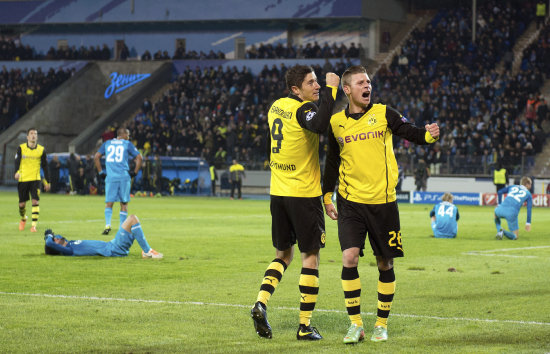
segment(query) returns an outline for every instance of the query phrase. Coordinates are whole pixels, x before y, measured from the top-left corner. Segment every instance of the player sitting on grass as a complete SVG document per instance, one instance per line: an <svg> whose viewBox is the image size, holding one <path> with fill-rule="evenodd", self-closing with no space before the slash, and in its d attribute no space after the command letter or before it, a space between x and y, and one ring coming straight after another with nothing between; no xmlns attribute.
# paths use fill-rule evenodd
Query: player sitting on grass
<svg viewBox="0 0 550 354"><path fill-rule="evenodd" d="M505 235L508 239L517 240L519 235L518 215L521 207L527 201L527 217L525 227L525 231L530 231L531 227L532 201L532 196L529 190L533 184L529 177L522 177L519 185L513 185L503 188L498 191L499 201L504 193L508 194L502 203L496 207L495 212L495 219L494 219L497 231L496 239L501 240ZM502 228L500 218L505 218L508 224L510 231L505 230Z"/></svg>
<svg viewBox="0 0 550 354"><path fill-rule="evenodd" d="M163 254L156 251L149 246L145 237L138 219L136 215L130 215L124 222L116 234L114 239L109 242L94 240L79 240L67 241L62 235L55 235L51 229L45 230L45 253L49 255L82 256L91 256L120 257L127 256L135 238L142 249L142 258L163 258Z"/></svg>
<svg viewBox="0 0 550 354"><path fill-rule="evenodd" d="M458 208L453 203L453 195L450 193L445 193L442 197L442 202L435 205L430 213L431 221L431 225L435 238L455 238L457 235L458 227L457 222L459 219L459 215Z"/></svg>

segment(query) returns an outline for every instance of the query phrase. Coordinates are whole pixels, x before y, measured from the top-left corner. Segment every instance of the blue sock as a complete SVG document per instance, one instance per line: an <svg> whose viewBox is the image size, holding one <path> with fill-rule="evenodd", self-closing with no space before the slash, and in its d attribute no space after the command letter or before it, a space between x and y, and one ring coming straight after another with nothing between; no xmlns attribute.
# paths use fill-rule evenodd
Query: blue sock
<svg viewBox="0 0 550 354"><path fill-rule="evenodd" d="M112 213L112 208L110 208L106 207L104 212L105 216L105 224L110 226L111 225Z"/></svg>
<svg viewBox="0 0 550 354"><path fill-rule="evenodd" d="M149 252L151 248L148 243L142 230L140 223L137 223L131 227L132 234L144 252Z"/></svg>
<svg viewBox="0 0 550 354"><path fill-rule="evenodd" d="M511 231L503 230L504 231L504 235L509 239L511 240L515 240L516 239L516 235L512 232Z"/></svg>
<svg viewBox="0 0 550 354"><path fill-rule="evenodd" d="M495 218L494 220L497 231L498 232L500 232L501 228L501 225L500 218L496 217Z"/></svg>
<svg viewBox="0 0 550 354"><path fill-rule="evenodd" d="M122 226L123 222L127 219L128 213L123 211L120 211L119 215L120 221L120 227Z"/></svg>

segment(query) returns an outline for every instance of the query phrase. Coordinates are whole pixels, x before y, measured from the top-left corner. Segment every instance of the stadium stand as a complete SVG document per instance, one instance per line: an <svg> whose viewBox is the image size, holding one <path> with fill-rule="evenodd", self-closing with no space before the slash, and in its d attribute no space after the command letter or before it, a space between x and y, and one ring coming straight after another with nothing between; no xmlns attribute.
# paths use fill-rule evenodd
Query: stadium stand
<svg viewBox="0 0 550 354"><path fill-rule="evenodd" d="M60 68L57 70L50 68L47 72L43 72L39 66L37 69L13 69L9 70L4 66L0 72L0 132L5 129L30 110L56 88L74 74L75 69L64 69Z"/></svg>
<svg viewBox="0 0 550 354"><path fill-rule="evenodd" d="M156 61L163 61L174 67L171 82L156 91L142 92L136 102L118 102L124 107L125 116L114 118L113 107L96 112L94 128L78 138L77 148L92 147L86 140L95 140L108 125L128 124L138 147L145 155L182 156L202 158L222 168L233 158L248 161L247 169L262 169L265 165L266 108L271 101L285 94L284 75L286 68L297 63L312 64L321 80L328 69L339 74L352 63L370 64L383 45L390 60L373 74L374 99L395 107L417 125L436 120L442 128L443 138L428 151L397 138L394 145L399 162L406 173L412 173L418 157L426 160L433 174L466 174L489 175L495 161L503 162L512 174L521 174L533 167L536 154L542 151L546 136L543 123L548 118L525 115L526 107L546 108L541 90L549 75L548 52L549 30L547 25L524 52L519 73L511 70L515 47L534 18L533 1L503 3L493 0L478 1L476 43L472 43L472 12L468 5L447 1L425 26L399 31L410 35L398 43L390 39L390 32L385 32L385 42L366 17L359 25L353 25L365 10L360 1L320 0L274 1L269 4L236 0L222 11L210 0L192 4L169 0L157 7L141 0L99 1L93 6L82 0L27 1L23 7L12 1L0 2L0 13L13 9L13 17L0 16L0 24L35 25L33 30L0 39L0 60L89 60L96 63L104 61L98 82L109 76L115 62L120 63L118 71L131 67L145 70ZM243 60L235 60L237 38L246 40ZM4 127L14 122L24 109L11 109L9 123L2 115ZM306 21L296 29L292 18ZM373 36L380 36L380 48L371 45L379 40ZM392 27L386 23L380 25L380 31ZM132 66L139 58L145 65ZM144 96L147 103L138 108ZM321 152L323 157L324 141L322 137ZM320 17L326 24L318 25ZM6 98L0 104L6 106Z"/></svg>
<svg viewBox="0 0 550 354"><path fill-rule="evenodd" d="M543 144L535 135L536 127L528 121L518 119L528 95L540 85L543 78L535 69L516 76L496 73L495 68L507 50L511 48L533 18L530 6L517 10L494 1L487 1L480 6L477 20L479 29L477 46L471 44L471 9L464 7L440 10L426 28L415 30L403 46L399 55L395 56L389 68L384 67L378 71L374 81L382 101L395 107L420 126L436 118L444 132L443 137L427 157L424 148L411 146L405 141L398 141L396 147L400 162L406 170L411 171L414 163L409 156L414 155L427 159L434 173L470 174L475 173L487 173L494 162L501 156L505 165L515 174L533 165L535 149ZM532 76L535 80L524 80Z"/></svg>
<svg viewBox="0 0 550 354"><path fill-rule="evenodd" d="M264 169L266 154L267 119L266 112L269 103L286 94L284 77L287 67L283 62L280 66L264 66L260 72L254 75L246 66L239 70L236 66L199 68L192 69L187 65L158 101L144 101L140 111L128 124L136 141L136 146L146 156L157 153L166 156L185 156L200 157L222 168L234 158L248 162L248 168ZM325 72L332 71L341 74L347 65L342 62L336 63L336 68L328 60L323 67L319 65L314 66L317 76L323 80Z"/></svg>

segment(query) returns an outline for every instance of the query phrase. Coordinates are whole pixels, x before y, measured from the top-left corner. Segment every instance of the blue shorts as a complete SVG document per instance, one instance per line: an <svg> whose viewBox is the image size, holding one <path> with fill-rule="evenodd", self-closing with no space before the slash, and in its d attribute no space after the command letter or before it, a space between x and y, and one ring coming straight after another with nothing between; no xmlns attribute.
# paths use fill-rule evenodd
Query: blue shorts
<svg viewBox="0 0 550 354"><path fill-rule="evenodd" d="M507 208L500 206L498 206L495 210L495 215L500 218L505 218L508 224L508 226L509 230L513 232L514 231L519 230L518 217L518 215L514 209Z"/></svg>
<svg viewBox="0 0 550 354"><path fill-rule="evenodd" d="M443 233L438 230L435 222L432 222L431 225L433 232L435 238L456 238L456 233L451 234L447 233Z"/></svg>
<svg viewBox="0 0 550 354"><path fill-rule="evenodd" d="M130 199L131 180L129 179L126 181L119 181L107 182L105 185L105 202L116 202L118 201L124 203L129 203Z"/></svg>
<svg viewBox="0 0 550 354"><path fill-rule="evenodd" d="M109 242L112 244L112 252L111 256L127 256L132 245L134 240L134 236L132 234L121 228L120 228L116 234L114 239Z"/></svg>

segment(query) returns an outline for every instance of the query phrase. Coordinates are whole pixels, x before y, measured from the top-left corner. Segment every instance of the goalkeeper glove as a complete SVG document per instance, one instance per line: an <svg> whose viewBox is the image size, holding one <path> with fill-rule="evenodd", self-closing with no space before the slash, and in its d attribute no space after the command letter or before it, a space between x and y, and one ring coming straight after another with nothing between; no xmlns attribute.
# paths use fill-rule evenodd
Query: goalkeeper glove
<svg viewBox="0 0 550 354"><path fill-rule="evenodd" d="M106 176L106 175L105 171L102 171L98 173L98 179L100 179L105 180Z"/></svg>
<svg viewBox="0 0 550 354"><path fill-rule="evenodd" d="M129 174L131 178L133 178L137 175L135 171L131 170L133 171L129 171Z"/></svg>

